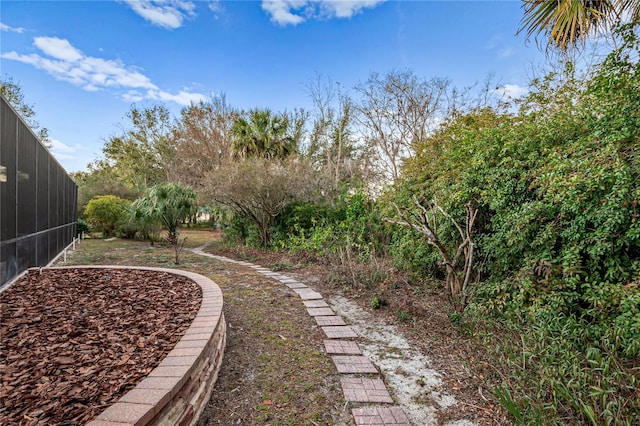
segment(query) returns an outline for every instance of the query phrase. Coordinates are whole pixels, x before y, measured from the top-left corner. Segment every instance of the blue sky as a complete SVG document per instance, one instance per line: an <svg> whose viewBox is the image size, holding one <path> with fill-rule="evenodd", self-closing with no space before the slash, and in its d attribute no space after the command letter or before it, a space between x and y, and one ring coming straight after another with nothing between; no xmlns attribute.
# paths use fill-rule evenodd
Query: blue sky
<svg viewBox="0 0 640 426"><path fill-rule="evenodd" d="M544 55L535 44L515 35L522 15L520 1L413 1L353 0L204 1L183 0L89 1L23 1L1 0L0 5L0 75L9 76L21 85L27 102L34 105L39 123L50 130L54 154L68 171L84 170L87 164L99 156L104 140L126 126L125 114L134 102L142 106L162 102L177 116L181 108L191 101L225 93L229 103L237 108L269 107L277 111L311 106L304 85L318 74L331 78L347 92L374 72L385 73L394 69L411 69L421 77L448 77L458 87L471 85L493 75L498 84L512 94L522 94L534 65L544 63Z"/></svg>

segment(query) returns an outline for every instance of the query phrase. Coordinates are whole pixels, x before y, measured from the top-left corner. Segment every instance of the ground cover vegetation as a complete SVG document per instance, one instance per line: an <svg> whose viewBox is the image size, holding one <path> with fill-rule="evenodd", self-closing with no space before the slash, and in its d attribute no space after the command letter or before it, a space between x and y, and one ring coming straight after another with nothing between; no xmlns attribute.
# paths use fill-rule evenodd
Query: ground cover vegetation
<svg viewBox="0 0 640 426"><path fill-rule="evenodd" d="M279 282L266 278L250 268L220 262L185 250L181 255L179 268L207 276L220 286L223 293L227 338L224 359L212 398L203 413L198 424L203 425L231 424L274 425L349 425L349 410L343 398L338 373L322 349L323 334L300 300ZM175 259L171 248L165 243L151 245L142 240L93 238L80 241L76 251L69 252L65 266L102 264L175 268ZM175 322L178 317L173 310L186 311L182 303L174 303L168 310L140 309L138 300L131 300L128 309L137 311L138 317L127 316L113 308L114 315L103 315L103 320L113 322L104 326L105 331L115 327L123 332L128 331L125 323L138 324ZM187 229L183 227L179 230L185 239L185 249L190 249L214 242L219 243L221 232L208 229ZM123 368L110 365L120 363L120 357L104 350L90 359L93 365L105 366L103 374L119 374ZM120 375L124 384L117 397L136 385L136 381L153 367L142 360L131 365L144 372L136 377ZM122 286L127 289L141 281L146 272L138 272L135 280L122 273ZM178 297L151 282L150 293L164 291L163 299L171 300ZM138 353L142 350L137 345L139 336L130 333L131 348ZM147 303L153 302L145 291L131 294ZM189 303L199 306L199 300L190 292ZM118 277L112 274L111 284L119 283ZM105 406L101 405L92 411L97 415ZM127 346L122 344L117 353L126 352ZM18 322L20 317L5 316ZM151 347L150 339L144 347ZM128 329L137 330L130 324Z"/></svg>
<svg viewBox="0 0 640 426"><path fill-rule="evenodd" d="M612 34L616 48L597 62L580 68L566 58L553 64L552 71L531 79L528 95L516 100L501 98L491 83L459 91L447 79L425 79L406 69L372 75L348 94L320 75L306 84L314 110L276 113L267 109L236 110L223 97L185 107L178 118L172 118L161 105L149 108L131 107L129 127L106 141L103 157L76 178L80 186L78 207L95 231L158 241L161 228L168 226L153 209L141 209L160 185L175 185L175 194L189 194L189 209L180 210L174 221L195 225L199 217L223 230L226 243L284 251L329 268L328 279L346 290L369 290L373 309L393 305L388 288L406 287L420 293L428 286L448 291L451 326L469 335L485 348L500 379L493 394L517 424L636 424L640 416L640 227L638 202L640 198L640 92L639 43L634 25L622 25ZM549 36L550 46L565 49L581 40L605 10L583 2L573 2L589 10L577 32L557 33L575 9L554 9L551 19L541 19L557 2L531 2L522 25L531 35L541 31ZM108 223L93 219L91 206L111 195L134 203ZM407 321L411 312L399 308L397 317ZM638 2L622 2L615 7L630 8ZM169 241L173 244L178 235L169 227Z"/></svg>

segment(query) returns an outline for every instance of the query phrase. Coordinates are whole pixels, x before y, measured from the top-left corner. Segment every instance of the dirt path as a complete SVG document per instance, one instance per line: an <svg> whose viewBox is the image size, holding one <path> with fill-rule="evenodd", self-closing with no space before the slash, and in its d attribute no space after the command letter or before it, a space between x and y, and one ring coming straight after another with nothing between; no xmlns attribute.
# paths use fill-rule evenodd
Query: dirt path
<svg viewBox="0 0 640 426"><path fill-rule="evenodd" d="M357 340L363 354L374 363L380 372L397 405L401 407L411 423L417 425L473 426L479 424L472 419L479 417L474 413L460 408L457 399L450 393L442 379L443 374L431 367L431 361L408 341L397 328L374 316L347 298L337 294L332 294L325 298L335 313L343 318L359 336ZM190 250L196 254L215 258L224 262L237 264L237 261L204 252L208 244ZM249 268L248 264L240 263L244 267ZM279 276L287 278L286 273ZM280 289L287 288L280 284ZM310 328L317 328L313 323ZM344 424L344 418L339 421Z"/></svg>
<svg viewBox="0 0 640 426"><path fill-rule="evenodd" d="M339 377L329 358L322 352L322 334L315 322L307 313L299 298L278 281L261 275L251 268L233 263L215 261L207 260L223 269L227 279L216 279L223 291L225 316L227 321L227 344L224 361L211 399L200 420L199 425L349 425L349 412L340 391ZM190 251L202 256L212 257L199 247Z"/></svg>
<svg viewBox="0 0 640 426"><path fill-rule="evenodd" d="M442 378L443 374L430 367L431 361L404 338L397 328L382 321L346 298L339 295L329 296L329 303L336 313L344 318L361 338L359 342L363 352L378 368L382 373L397 402L403 409L414 425L438 425L438 411L448 409L452 412L461 412L455 408L460 404L447 390ZM464 413L462 418L449 420L444 424L448 426L471 426L476 424L467 417L474 417Z"/></svg>
<svg viewBox="0 0 640 426"><path fill-rule="evenodd" d="M204 425L350 425L351 404L346 402L341 388L340 375L323 345L324 333L307 312L299 297L279 281L258 274L256 270L239 264L225 263L185 251L177 268L202 274L216 282L223 291L225 316L228 322L228 344L221 372L212 397L199 424ZM403 285L400 279L386 294L388 304L374 311L369 304L375 289L363 287L346 287L331 280L332 266L295 258L281 252L253 250L246 247L231 249L215 244L206 251L259 264L293 278L319 291L337 314L341 315L362 337L358 341L362 349L378 367L396 403L402 406L414 425L467 425L466 420L481 425L509 425L507 418L491 399L491 391L495 383L482 352L463 333L461 327L453 325L441 294L429 288ZM86 240L77 251L69 254L67 264L102 264L156 266L175 268L173 251L169 248L136 241L118 240ZM199 230L182 230L188 236L187 247L195 248L220 237L216 232ZM398 312L406 313L409 317L398 319ZM453 397L458 404L450 405Z"/></svg>

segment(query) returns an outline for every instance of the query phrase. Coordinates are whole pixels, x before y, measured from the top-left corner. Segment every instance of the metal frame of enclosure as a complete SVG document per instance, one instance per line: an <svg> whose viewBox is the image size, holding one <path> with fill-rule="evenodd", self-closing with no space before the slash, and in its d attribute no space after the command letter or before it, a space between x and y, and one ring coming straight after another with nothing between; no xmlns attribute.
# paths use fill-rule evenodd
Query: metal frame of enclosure
<svg viewBox="0 0 640 426"><path fill-rule="evenodd" d="M45 266L73 241L76 235L77 207L77 186L38 138L6 100L0 94L0 287L29 267Z"/></svg>

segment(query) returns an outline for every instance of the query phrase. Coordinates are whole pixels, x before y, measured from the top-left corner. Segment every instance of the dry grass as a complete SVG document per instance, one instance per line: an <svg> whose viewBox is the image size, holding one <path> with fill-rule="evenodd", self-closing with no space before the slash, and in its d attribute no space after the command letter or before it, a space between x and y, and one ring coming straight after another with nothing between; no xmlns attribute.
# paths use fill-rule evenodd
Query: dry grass
<svg viewBox="0 0 640 426"><path fill-rule="evenodd" d="M115 239L111 240L88 239L81 242L77 251L68 253L66 265L101 264L168 267L188 270L207 276L219 285L223 291L225 316L228 324L228 342L222 369L211 400L199 424L263 424L280 425L309 424L336 425L348 423L338 375L329 358L322 351L322 333L307 313L299 298L292 297L285 287L256 273L249 268L226 264L183 250L180 265L174 265L174 252L171 247L160 245L150 246L148 242ZM186 237L185 249L193 248L218 239L220 234L209 230L182 229L179 236Z"/></svg>

